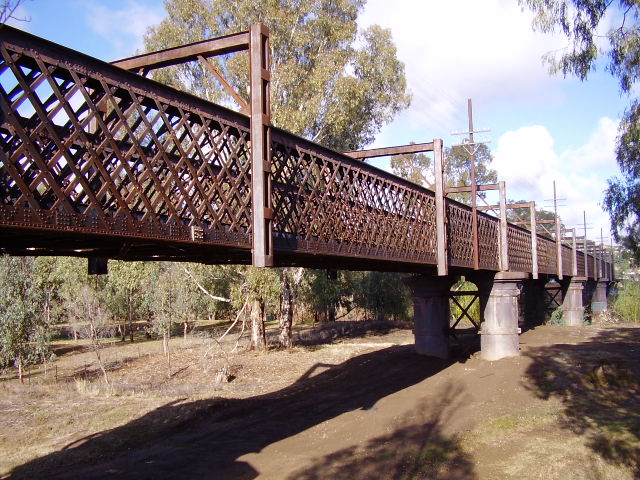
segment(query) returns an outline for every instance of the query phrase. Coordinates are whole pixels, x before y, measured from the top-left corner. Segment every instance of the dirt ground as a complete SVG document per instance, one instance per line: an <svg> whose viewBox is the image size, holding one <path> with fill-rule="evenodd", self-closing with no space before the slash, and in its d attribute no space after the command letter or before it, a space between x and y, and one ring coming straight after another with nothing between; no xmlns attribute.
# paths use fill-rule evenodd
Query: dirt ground
<svg viewBox="0 0 640 480"><path fill-rule="evenodd" d="M0 381L0 474L1 478L263 479L616 479L640 479L640 329L633 326L539 327L521 334L521 356L493 362L481 361L477 353L448 360L420 357L413 352L411 331L386 328L370 331L336 325L290 351L230 353L233 343L219 345L207 338L174 339L170 376L158 342L120 344L104 350L110 369L111 387L105 389L90 352L67 350L46 373L36 372L29 386L8 378ZM216 385L216 373L228 364L232 381Z"/></svg>

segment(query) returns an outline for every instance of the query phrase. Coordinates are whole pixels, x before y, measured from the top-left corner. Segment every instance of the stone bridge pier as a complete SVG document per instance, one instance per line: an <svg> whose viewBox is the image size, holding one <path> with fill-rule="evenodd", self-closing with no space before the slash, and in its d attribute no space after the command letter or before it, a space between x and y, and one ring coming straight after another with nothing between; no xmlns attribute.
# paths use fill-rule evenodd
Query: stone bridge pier
<svg viewBox="0 0 640 480"><path fill-rule="evenodd" d="M584 277L565 277L561 280L545 278L534 281L527 272L474 272L464 276L477 286L481 311L481 358L492 361L507 357L519 355L519 335L522 329L541 325L550 316L550 312L561 306L566 326L583 326L585 306L590 302L592 311L596 313L606 311L608 282L602 279L591 281ZM414 305L414 336L416 353L446 359L449 355L449 327L450 317L449 296L450 290L458 277L453 275L443 276L418 276L405 279L405 283L411 288Z"/></svg>
<svg viewBox="0 0 640 480"><path fill-rule="evenodd" d="M610 282L603 278L598 279L591 279L587 281L585 286L586 294L585 293L586 300L590 305L592 314L595 318L608 310L608 299Z"/></svg>

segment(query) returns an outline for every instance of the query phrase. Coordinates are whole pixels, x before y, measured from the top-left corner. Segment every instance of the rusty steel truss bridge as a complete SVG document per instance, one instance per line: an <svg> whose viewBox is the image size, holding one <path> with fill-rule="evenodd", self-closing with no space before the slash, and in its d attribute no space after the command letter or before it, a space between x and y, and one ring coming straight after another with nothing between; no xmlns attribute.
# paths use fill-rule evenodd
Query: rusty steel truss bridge
<svg viewBox="0 0 640 480"><path fill-rule="evenodd" d="M447 198L451 192L484 190L483 186L449 189L445 185L442 141L386 149L339 153L270 125L270 83L268 30L256 24L249 31L122 60L110 64L4 25L0 29L0 250L13 255L71 255L96 258L134 260L164 260L348 269L383 270L443 275L476 270L529 272L536 279L540 275L613 279L612 263L602 247L584 248L559 236L553 239L536 234L534 207L530 230L507 222L503 187L498 217ZM239 113L146 78L151 69L200 60L231 94L235 93L208 61L211 56L249 50L250 101L232 95L241 108ZM434 192L362 162L363 158L416 151L433 151L436 174Z"/></svg>

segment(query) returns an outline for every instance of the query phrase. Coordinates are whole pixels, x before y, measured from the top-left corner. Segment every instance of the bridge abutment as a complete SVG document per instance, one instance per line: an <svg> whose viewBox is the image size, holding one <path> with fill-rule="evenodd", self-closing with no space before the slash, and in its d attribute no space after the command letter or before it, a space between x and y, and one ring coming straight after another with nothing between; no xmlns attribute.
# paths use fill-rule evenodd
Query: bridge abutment
<svg viewBox="0 0 640 480"><path fill-rule="evenodd" d="M570 326L582 326L584 319L584 304L583 302L585 283L587 279L584 277L572 277L569 281L562 302L563 316L565 320L565 325Z"/></svg>
<svg viewBox="0 0 640 480"><path fill-rule="evenodd" d="M405 283L411 288L414 306L414 335L415 349L418 354L442 358L449 358L449 337L448 332L450 315L449 294L450 288L455 282L455 277L449 276L440 277L420 276L405 279Z"/></svg>
<svg viewBox="0 0 640 480"><path fill-rule="evenodd" d="M520 305L519 298L523 281L529 277L528 273L514 272L498 272L494 277L493 282L484 313L484 321L481 327L481 358L492 361L507 357L519 355L519 337Z"/></svg>

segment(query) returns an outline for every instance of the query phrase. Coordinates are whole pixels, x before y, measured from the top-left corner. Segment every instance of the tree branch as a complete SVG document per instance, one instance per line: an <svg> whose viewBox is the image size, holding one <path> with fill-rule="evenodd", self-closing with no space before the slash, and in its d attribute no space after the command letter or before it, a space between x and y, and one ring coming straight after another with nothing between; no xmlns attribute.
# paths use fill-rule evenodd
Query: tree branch
<svg viewBox="0 0 640 480"><path fill-rule="evenodd" d="M223 297L216 296L212 294L201 285L187 268L183 267L182 267L184 271L191 279L202 292L214 300L229 303L231 302L231 299L230 299Z"/></svg>

